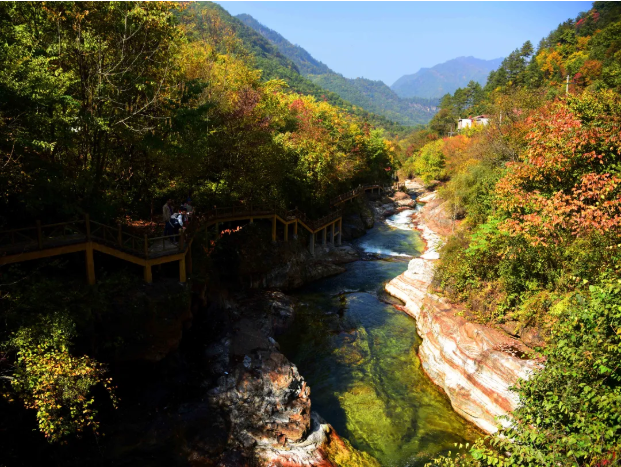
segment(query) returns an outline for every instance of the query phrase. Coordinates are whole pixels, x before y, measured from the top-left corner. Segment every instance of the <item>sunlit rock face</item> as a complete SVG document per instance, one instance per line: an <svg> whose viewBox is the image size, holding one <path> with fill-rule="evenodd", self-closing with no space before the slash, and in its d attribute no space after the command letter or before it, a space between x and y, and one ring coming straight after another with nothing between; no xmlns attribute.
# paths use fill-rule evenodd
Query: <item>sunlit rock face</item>
<svg viewBox="0 0 621 467"><path fill-rule="evenodd" d="M237 305L238 309L232 312L235 321L229 334L206 350L211 362L211 370L219 375L217 383L207 394L207 403L226 419L227 441L219 466L260 465L279 467L314 466L334 467L341 465L339 458L348 462L358 460L362 462L345 465L378 466L371 457L356 451L345 441L340 439L332 427L311 410L310 389L295 365L282 354L273 336L289 325L294 313L290 300L281 292L265 292L266 300L249 300ZM195 449L190 458L198 463L209 460Z"/></svg>
<svg viewBox="0 0 621 467"><path fill-rule="evenodd" d="M458 310L440 298L427 291L432 281L434 262L438 257L437 248L442 239L424 222L418 225L427 244L427 249L423 255L410 261L407 271L390 281L386 286L387 292L405 302L404 311L416 319L418 332L423 340L418 353L422 366L432 381L446 392L455 410L464 417L488 433L495 432L499 423L508 424L507 420L498 420L497 417L506 415L517 407L518 401L516 394L508 389L521 378L526 378L537 367L538 362L524 358L531 350L518 341L498 331L485 326L468 322L457 314ZM444 212L436 206L429 205L436 212ZM430 213L423 209L422 218ZM434 197L427 197L428 202Z"/></svg>

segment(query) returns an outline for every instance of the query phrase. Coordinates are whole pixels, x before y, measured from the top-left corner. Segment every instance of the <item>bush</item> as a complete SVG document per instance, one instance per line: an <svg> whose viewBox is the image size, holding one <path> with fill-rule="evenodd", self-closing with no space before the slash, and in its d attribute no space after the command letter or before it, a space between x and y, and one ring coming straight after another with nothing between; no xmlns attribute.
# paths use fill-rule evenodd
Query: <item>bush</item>
<svg viewBox="0 0 621 467"><path fill-rule="evenodd" d="M513 413L511 428L503 428L496 434L476 443L467 456L456 459L439 458L427 465L440 467L457 466L527 466L531 467L608 466L618 465L621 454L621 305L621 279L606 278L598 284L590 287L557 304L550 312L557 320L553 328L554 341L544 350L545 366L513 390L519 394L520 406Z"/></svg>
<svg viewBox="0 0 621 467"><path fill-rule="evenodd" d="M87 356L76 357L69 352L70 341L75 335L75 325L67 316L59 313L49 317L41 317L35 325L20 328L7 343L5 347L16 352L15 370L10 378L13 392L4 395L11 400L15 396L22 399L25 407L35 410L40 430L50 442L60 441L69 435L80 434L89 429L96 433L99 425L96 419L97 411L94 405L93 388L99 384L103 385L110 395L115 406L116 402L110 378L105 377L105 366Z"/></svg>

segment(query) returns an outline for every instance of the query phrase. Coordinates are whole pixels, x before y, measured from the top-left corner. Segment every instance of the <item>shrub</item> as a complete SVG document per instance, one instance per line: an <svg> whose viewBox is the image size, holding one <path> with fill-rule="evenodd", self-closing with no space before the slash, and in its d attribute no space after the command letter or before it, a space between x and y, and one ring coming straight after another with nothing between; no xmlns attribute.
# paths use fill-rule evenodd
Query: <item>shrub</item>
<svg viewBox="0 0 621 467"><path fill-rule="evenodd" d="M520 406L513 412L512 425L487 438L486 443L479 441L471 450L469 456L456 459L438 458L428 466L529 466L553 467L618 465L621 454L621 315L621 278L607 278L559 303L550 311L557 318L553 328L553 340L544 351L545 365L528 380L520 382L518 387L512 388L519 394Z"/></svg>
<svg viewBox="0 0 621 467"><path fill-rule="evenodd" d="M11 401L14 395L22 399L25 407L35 410L40 430L50 442L59 441L71 434L80 434L89 429L96 433L99 425L96 419L97 411L94 405L93 388L99 384L103 385L110 395L115 406L116 402L110 378L105 377L105 366L87 356L76 357L69 352L69 343L75 334L75 326L71 320L61 314L56 314L50 317L42 317L36 325L20 328L9 341L7 347L16 352L15 370L10 378L13 394L5 394Z"/></svg>

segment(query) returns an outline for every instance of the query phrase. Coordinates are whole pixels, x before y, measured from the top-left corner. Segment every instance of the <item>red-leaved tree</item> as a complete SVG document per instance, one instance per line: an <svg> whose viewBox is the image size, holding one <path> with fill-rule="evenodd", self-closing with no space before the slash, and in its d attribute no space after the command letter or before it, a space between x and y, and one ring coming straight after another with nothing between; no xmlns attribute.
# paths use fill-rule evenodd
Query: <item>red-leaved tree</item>
<svg viewBox="0 0 621 467"><path fill-rule="evenodd" d="M500 208L509 216L501 228L513 235L522 235L533 245L554 243L558 244L567 239L597 234L617 238L621 231L621 101L618 96L610 92L594 94L587 93L551 103L529 119L527 124L533 127L528 135L528 147L517 162L508 163L506 175L499 181L496 189Z"/></svg>

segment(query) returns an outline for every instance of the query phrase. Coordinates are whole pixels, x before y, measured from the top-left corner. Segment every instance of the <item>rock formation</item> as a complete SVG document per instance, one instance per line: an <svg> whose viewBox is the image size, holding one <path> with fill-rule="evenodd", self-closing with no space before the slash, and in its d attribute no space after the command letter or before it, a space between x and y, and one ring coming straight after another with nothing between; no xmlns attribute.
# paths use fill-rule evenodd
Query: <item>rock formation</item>
<svg viewBox="0 0 621 467"><path fill-rule="evenodd" d="M237 463L251 462L274 467L314 466L335 467L342 465L378 466L377 462L366 454L356 451L345 441L339 438L332 427L311 410L310 389L296 367L279 350L279 345L272 336L290 324L294 312L291 301L282 292L265 292L246 301L235 303L230 315L235 321L230 332L206 351L211 370L217 378L217 384L209 390L207 399L210 406L219 409L228 427L228 439L222 459L226 459L228 453L240 453ZM201 455L195 450L190 457L196 461L201 461ZM229 461L224 461L223 465L234 465Z"/></svg>
<svg viewBox="0 0 621 467"><path fill-rule="evenodd" d="M526 378L540 363L528 358L532 351L519 341L497 330L467 321L461 316L460 309L428 291L433 277L433 262L439 258L437 250L442 238L430 226L446 231L449 224L440 203L436 202L424 207L420 213L418 227L428 247L423 255L410 261L408 270L388 283L386 287L387 292L405 302L404 311L416 319L418 331L423 340L418 352L423 368L433 382L442 388L448 396L454 409L465 418L489 433L496 432L498 422L509 423L496 418L514 410L518 402L517 396L509 388L517 383L520 378ZM430 201L434 199L435 193L419 200Z"/></svg>

